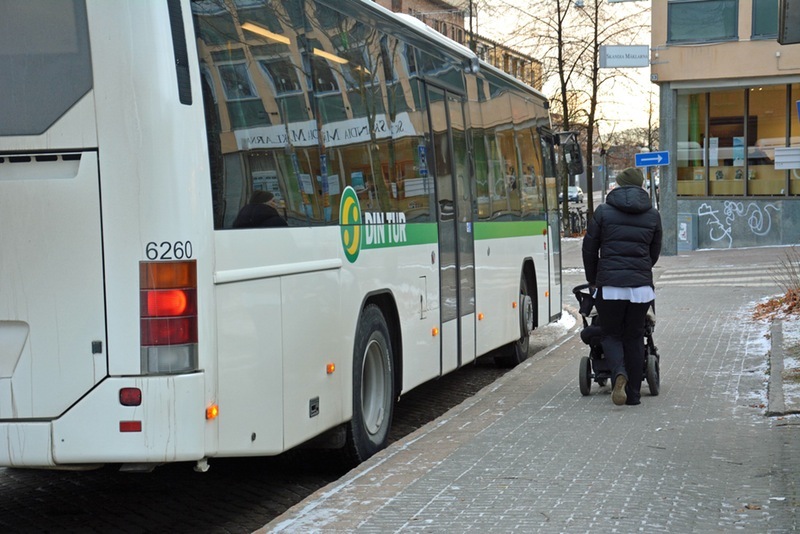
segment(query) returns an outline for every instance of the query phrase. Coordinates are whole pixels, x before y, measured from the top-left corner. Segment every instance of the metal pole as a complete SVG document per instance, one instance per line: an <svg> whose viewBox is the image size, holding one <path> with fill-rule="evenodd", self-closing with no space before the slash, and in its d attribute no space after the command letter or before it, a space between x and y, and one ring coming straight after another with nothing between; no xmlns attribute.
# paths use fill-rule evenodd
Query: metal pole
<svg viewBox="0 0 800 534"><path fill-rule="evenodd" d="M602 186L601 199L601 203L604 203L607 192L608 182L608 166L607 161L608 157L608 152L604 149L602 152L603 177Z"/></svg>
<svg viewBox="0 0 800 534"><path fill-rule="evenodd" d="M476 48L475 43L473 29L473 0L469 0L469 48L474 52L476 52Z"/></svg>

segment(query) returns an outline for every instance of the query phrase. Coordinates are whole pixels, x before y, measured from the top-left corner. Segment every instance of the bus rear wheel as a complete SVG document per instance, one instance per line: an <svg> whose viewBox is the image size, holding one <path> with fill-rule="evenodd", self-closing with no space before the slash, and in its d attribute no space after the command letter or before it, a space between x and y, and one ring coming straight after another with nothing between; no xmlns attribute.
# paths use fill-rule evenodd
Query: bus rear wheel
<svg viewBox="0 0 800 534"><path fill-rule="evenodd" d="M498 366L505 367L513 367L527 359L530 346L530 336L534 328L534 313L535 305L524 274L523 274L520 281L519 312L520 339L502 348L503 353L495 357L495 362Z"/></svg>
<svg viewBox="0 0 800 534"><path fill-rule="evenodd" d="M386 446L394 409L393 367L392 350L388 327L381 311L376 305L368 305L361 316L356 333L353 362L353 416L347 427L345 454L352 464L357 464L364 461Z"/></svg>

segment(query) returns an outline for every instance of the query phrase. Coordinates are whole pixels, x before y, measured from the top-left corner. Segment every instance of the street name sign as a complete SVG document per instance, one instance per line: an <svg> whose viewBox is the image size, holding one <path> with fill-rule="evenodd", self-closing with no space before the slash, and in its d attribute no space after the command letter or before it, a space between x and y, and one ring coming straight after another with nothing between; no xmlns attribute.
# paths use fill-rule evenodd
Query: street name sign
<svg viewBox="0 0 800 534"><path fill-rule="evenodd" d="M635 154L635 166L638 167L665 166L670 164L669 151L661 151L659 152L648 152Z"/></svg>

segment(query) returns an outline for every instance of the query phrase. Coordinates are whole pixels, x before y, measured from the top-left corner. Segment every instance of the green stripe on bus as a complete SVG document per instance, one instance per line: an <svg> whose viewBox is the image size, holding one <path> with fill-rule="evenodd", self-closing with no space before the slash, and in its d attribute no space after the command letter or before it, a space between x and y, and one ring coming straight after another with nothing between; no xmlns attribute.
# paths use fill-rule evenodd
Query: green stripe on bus
<svg viewBox="0 0 800 534"><path fill-rule="evenodd" d="M361 249L374 249L437 243L438 237L437 223L412 223L401 225L388 224L380 225L361 225ZM515 221L503 222L493 221L493 222L474 223L474 240L535 236L541 236L547 229L547 221Z"/></svg>
<svg viewBox="0 0 800 534"><path fill-rule="evenodd" d="M437 225L433 223L406 223L408 224L361 225L361 236L361 249L373 249L438 243L438 236Z"/></svg>
<svg viewBox="0 0 800 534"><path fill-rule="evenodd" d="M493 221L475 223L475 240L531 236L542 236L547 230L547 221L509 221L507 222Z"/></svg>

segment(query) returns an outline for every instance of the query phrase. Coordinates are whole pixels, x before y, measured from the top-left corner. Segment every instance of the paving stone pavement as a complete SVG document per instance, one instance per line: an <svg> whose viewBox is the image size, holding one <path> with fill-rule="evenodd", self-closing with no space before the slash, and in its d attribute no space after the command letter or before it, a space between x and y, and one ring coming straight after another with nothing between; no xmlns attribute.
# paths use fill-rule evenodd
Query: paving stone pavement
<svg viewBox="0 0 800 534"><path fill-rule="evenodd" d="M578 360L589 352L579 339L577 324L564 336L474 396L288 510L257 532L597 532L796 532L800 524L800 415L785 415L796 407L782 407L778 414L768 406L771 323L752 320L753 304L780 292L767 273L784 258L786 249L775 248L702 251L662 258L657 267L657 323L654 336L661 356L661 387L659 396L650 396L645 382L641 406L613 406L609 388L593 384L590 396L581 396L578 386ZM578 242L564 245L564 269L578 274L565 276L565 289L582 282Z"/></svg>

